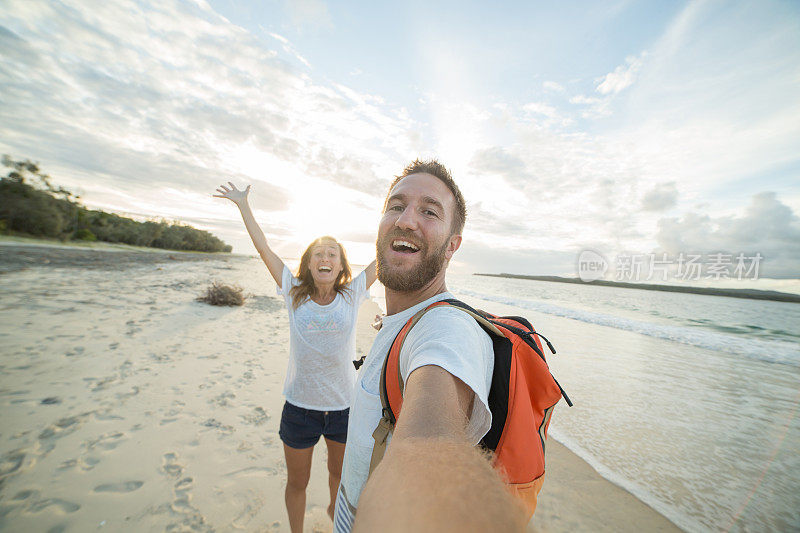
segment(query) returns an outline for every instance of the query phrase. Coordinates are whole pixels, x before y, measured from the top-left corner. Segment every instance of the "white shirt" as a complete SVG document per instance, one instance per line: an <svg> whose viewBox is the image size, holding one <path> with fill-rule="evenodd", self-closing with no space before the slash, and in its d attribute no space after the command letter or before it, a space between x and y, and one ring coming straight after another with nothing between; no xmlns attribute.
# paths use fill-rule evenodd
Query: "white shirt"
<svg viewBox="0 0 800 533"><path fill-rule="evenodd" d="M355 358L355 333L358 310L361 303L370 296L366 284L366 273L363 272L351 281L345 294L338 293L330 304L321 305L309 299L294 310L290 289L300 283L291 273L288 267L284 266L281 285L276 292L283 296L289 313L290 331L290 356L283 392L287 401L299 407L321 411L344 410L350 406L356 372L352 362Z"/></svg>
<svg viewBox="0 0 800 533"><path fill-rule="evenodd" d="M476 445L491 427L491 414L488 407L488 394L490 390L494 359L491 339L471 316L459 309L440 307L428 311L410 331L400 352L400 370L404 383L414 369L427 365L439 366L462 381L474 391L476 397L467 427L467 437ZM441 293L402 312L384 317L383 324L359 373L355 387L351 409L340 489L337 499L334 527L335 532L347 532L352 528L353 508L358 507L358 502L369 473L369 465L374 442L372 435L381 417L381 403L379 394L380 372L391 345L400 329L415 313L433 302L454 297L449 293Z"/></svg>

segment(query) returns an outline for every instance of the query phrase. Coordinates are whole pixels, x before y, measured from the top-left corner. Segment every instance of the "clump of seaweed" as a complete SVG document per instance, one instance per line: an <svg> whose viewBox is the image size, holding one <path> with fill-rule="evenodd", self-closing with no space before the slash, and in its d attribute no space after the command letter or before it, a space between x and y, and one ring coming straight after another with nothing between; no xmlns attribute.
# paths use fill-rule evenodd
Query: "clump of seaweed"
<svg viewBox="0 0 800 533"><path fill-rule="evenodd" d="M222 306L243 306L245 299L242 288L235 285L228 285L215 281L207 288L205 293L197 298L197 300L211 305Z"/></svg>

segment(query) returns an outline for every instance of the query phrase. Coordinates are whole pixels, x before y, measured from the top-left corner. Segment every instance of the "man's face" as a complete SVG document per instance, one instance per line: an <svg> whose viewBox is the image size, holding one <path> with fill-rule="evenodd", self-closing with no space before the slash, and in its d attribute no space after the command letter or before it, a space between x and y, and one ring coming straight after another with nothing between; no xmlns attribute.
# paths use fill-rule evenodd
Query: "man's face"
<svg viewBox="0 0 800 533"><path fill-rule="evenodd" d="M421 289L441 272L460 244L461 235L450 235L454 216L455 200L447 185L434 176L424 173L408 175L397 183L390 193L380 225L376 244L378 278L385 287L397 291L409 292Z"/></svg>

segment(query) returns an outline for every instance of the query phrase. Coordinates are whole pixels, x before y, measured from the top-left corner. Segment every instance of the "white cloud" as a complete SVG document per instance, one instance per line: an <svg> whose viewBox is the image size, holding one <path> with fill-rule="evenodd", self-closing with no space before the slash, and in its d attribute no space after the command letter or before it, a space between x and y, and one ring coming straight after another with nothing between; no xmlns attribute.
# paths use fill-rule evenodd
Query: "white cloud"
<svg viewBox="0 0 800 533"><path fill-rule="evenodd" d="M0 83L4 86L1 105L0 148L13 156L37 159L59 184L82 187L87 204L155 216L174 211L158 202L161 187L210 195L221 181L258 182L269 210L283 209L297 193L289 178L311 190L326 182L381 197L384 182L405 163L416 129L407 112L341 85L320 84L291 65L300 57L286 39L276 34L277 51L266 48L260 41L215 14L204 4L175 2L146 4L120 2L92 5L32 1L12 3L0 14L0 39L11 51L0 56ZM359 207L348 214L372 224L374 212ZM306 223L299 211L281 215L290 223ZM328 199L347 198L347 189L341 189Z"/></svg>
<svg viewBox="0 0 800 533"><path fill-rule="evenodd" d="M631 56L626 59L626 63L617 67L614 71L600 78L596 90L601 96L588 96L580 94L568 98L570 103L582 107L581 117L587 119L597 119L611 116L613 112L612 105L614 96L632 86L643 63L643 59L648 53L643 52L637 57Z"/></svg>
<svg viewBox="0 0 800 533"><path fill-rule="evenodd" d="M584 118L599 118L611 115L610 102L608 98L592 97L588 97L584 95L577 95L570 98L569 102L576 105L583 106L583 110L580 115Z"/></svg>
<svg viewBox="0 0 800 533"><path fill-rule="evenodd" d="M612 72L605 75L602 80L596 88L597 92L604 95L616 94L631 86L636 81L636 77L638 72L642 66L643 59L647 54L643 51L638 57L634 56L627 57L625 64L619 66Z"/></svg>
<svg viewBox="0 0 800 533"><path fill-rule="evenodd" d="M642 197L642 209L646 211L661 211L673 207L677 204L678 192L675 182L661 183L649 191Z"/></svg>
<svg viewBox="0 0 800 533"><path fill-rule="evenodd" d="M467 226L472 237L487 244L493 243L510 248L566 251L590 243L602 243L606 249L624 245L635 249L648 245L641 226L642 218L638 211L640 196L637 177L641 173L635 162L624 156L624 150L600 137L562 131L555 126L525 120L523 113L505 113L505 128L514 134L514 143L484 147L473 154L467 176L468 182L477 184L468 191L464 190L468 202L480 200L476 217L469 216Z"/></svg>
<svg viewBox="0 0 800 533"><path fill-rule="evenodd" d="M311 67L311 66L307 59L298 52L291 44L286 38L276 33L268 32L270 36L282 43L282 48L288 53L293 56L304 65L307 67Z"/></svg>
<svg viewBox="0 0 800 533"><path fill-rule="evenodd" d="M414 42L432 63L420 66L428 85L411 99L420 102L409 110L388 103L379 95L322 79L287 38L274 32L274 41L256 38L213 13L205 3L104 1L90 8L76 0L7 2L0 16L1 151L35 159L64 186L83 186L86 202L149 215L174 212L158 200L164 187L187 192L187 198L211 191L223 180L252 183L260 218L289 250L289 236L305 238L337 212L337 229L356 240L367 238L389 179L413 156L439 156L454 172L469 202L468 241L477 247L461 258L481 264L507 252L521 268L545 249L568 257L587 246L611 255L619 250L647 251L681 236L698 220L709 220L705 237L731 240L718 224L726 220L755 219L742 213L748 196L765 189L777 190L772 208L790 205L800 212L796 184L779 174L797 166L796 139L800 138L800 102L797 97L796 21L775 15L749 16L758 6L691 3L648 48L648 54L633 57L600 79L593 80L594 73L576 72L584 94L570 95L560 83L543 81L538 99L480 95L482 70L447 40ZM320 28L331 22L323 2L301 3L295 23ZM207 200L193 219L213 222L227 215L216 201ZM688 214L669 223L663 216L666 209ZM220 231L237 239L230 226L219 222Z"/></svg>
<svg viewBox="0 0 800 533"><path fill-rule="evenodd" d="M522 109L526 112L536 114L543 115L549 118L555 118L559 115L554 107L544 103L538 102L533 102L524 105Z"/></svg>
<svg viewBox="0 0 800 533"><path fill-rule="evenodd" d="M725 252L732 254L742 253L752 257L757 251L765 258L760 272L763 277L782 278L799 278L800 272L800 217L788 206L779 201L773 192L762 192L752 197L750 205L743 214L715 217L690 211L679 218L664 218L659 221L657 239L661 250L670 254L703 252L708 253Z"/></svg>
<svg viewBox="0 0 800 533"><path fill-rule="evenodd" d="M576 276L575 265L579 251L533 250L529 249L509 248L494 243L488 244L465 239L462 245L453 258L451 269L458 270L459 263L469 265L465 272L498 273L507 273L531 275L549 275Z"/></svg>
<svg viewBox="0 0 800 533"><path fill-rule="evenodd" d="M561 93L565 91L565 88L560 84L556 82L552 81L544 81L542 85L545 91Z"/></svg>
<svg viewBox="0 0 800 533"><path fill-rule="evenodd" d="M313 29L326 28L333 28L333 23L328 8L327 3L323 0L285 0L284 5L293 23L299 28L309 28Z"/></svg>
<svg viewBox="0 0 800 533"><path fill-rule="evenodd" d="M674 181L687 199L717 198L721 194L736 196L735 203L742 207L747 196L765 188L776 189L783 198L797 189L781 183L781 174L798 163L797 141L800 137L800 87L797 66L800 62L800 48L796 46L798 23L789 6L737 3L692 2L682 11L648 50L647 60L638 72L636 83L614 99L615 140L629 147L631 153L647 170L649 181Z"/></svg>

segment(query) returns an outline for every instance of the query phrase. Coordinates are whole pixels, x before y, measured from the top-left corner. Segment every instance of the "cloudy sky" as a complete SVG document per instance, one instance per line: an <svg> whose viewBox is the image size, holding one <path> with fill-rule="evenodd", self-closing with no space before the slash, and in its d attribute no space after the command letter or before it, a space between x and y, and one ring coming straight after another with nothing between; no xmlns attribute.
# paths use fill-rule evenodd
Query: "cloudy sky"
<svg viewBox="0 0 800 533"><path fill-rule="evenodd" d="M252 184L251 203L272 244L286 259L297 257L312 238L329 233L344 241L354 263L371 261L382 200L390 179L415 157L437 157L451 168L468 201L469 217L456 268L473 271L574 275L577 254L587 247L611 258L618 254L717 252L763 254L762 274L774 278L800 278L800 4L795 2L637 1L520 2L491 7L485 2L327 2L323 0L159 0L155 1L1 0L0 5L0 152L38 161L57 183L80 193L85 205L135 216L177 219L214 233L243 253L254 252L233 204L210 196L219 183Z"/></svg>

